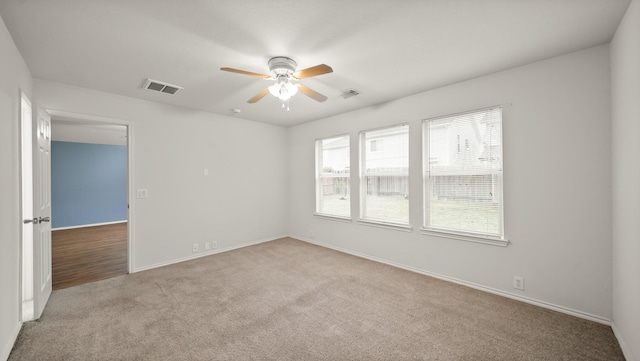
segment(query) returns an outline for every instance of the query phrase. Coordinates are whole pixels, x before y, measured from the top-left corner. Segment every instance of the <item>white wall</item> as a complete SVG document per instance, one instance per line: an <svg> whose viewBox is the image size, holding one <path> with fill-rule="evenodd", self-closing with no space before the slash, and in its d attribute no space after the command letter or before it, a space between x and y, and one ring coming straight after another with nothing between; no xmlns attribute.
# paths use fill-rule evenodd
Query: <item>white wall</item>
<svg viewBox="0 0 640 361"><path fill-rule="evenodd" d="M141 269L192 256L191 243L217 240L221 249L289 234L312 241L412 268L568 309L604 321L611 319L629 360L639 360L640 350L634 341L640 338L638 238L640 231L636 216L640 214L638 145L637 138L640 129L638 47L640 12L638 0L634 0L611 46L612 79L609 78L609 47L602 46L482 77L360 110L287 129L38 80L33 91L45 107L69 112L127 120L134 123L135 188L148 188L150 198L134 202L136 252L135 267ZM421 235L421 119L505 103L513 103L504 110L505 205L506 235L514 243L504 248ZM357 131L405 122L411 123L410 140L411 233L314 218L314 139L346 133L352 134L352 169L357 169ZM2 22L0 32L0 197L0 360L7 357L19 328L19 150L18 121L19 88L32 95L30 74ZM510 288L513 274L526 277L526 292ZM352 196L353 214L357 214L358 195ZM609 104L610 79L613 87L613 106ZM357 179L352 179L352 192L358 192ZM610 162L613 153L613 200ZM203 168L208 168L211 176L203 177ZM612 256L611 227L614 237ZM610 124L613 109L613 132Z"/></svg>
<svg viewBox="0 0 640 361"><path fill-rule="evenodd" d="M611 187L610 168L611 154L609 48L605 45L456 84L375 106L294 127L289 129L290 177L289 228L292 236L311 241L313 230L314 242L454 279L575 311L583 316L606 322L611 319ZM507 103L513 104L504 108L504 185L506 236L513 243L506 248L422 235L418 230L422 224L421 119ZM357 131L410 122L410 219L414 230L410 233L314 217L314 139L347 133L352 136L352 193L357 193ZM511 287L513 275L524 276L526 291L517 291ZM352 194L352 215L357 215L358 195Z"/></svg>
<svg viewBox="0 0 640 361"><path fill-rule="evenodd" d="M640 1L633 0L611 44L612 96L613 191L613 328L624 351L628 361L640 361L640 284L640 121Z"/></svg>
<svg viewBox="0 0 640 361"><path fill-rule="evenodd" d="M19 208L20 195L19 190L20 159L19 150L20 143L19 130L19 116L20 90L24 91L27 96L31 98L32 81L31 76L3 21L0 17L0 66L0 246L0 360L6 359L13 345L21 324L19 318L20 286L20 238L21 222Z"/></svg>
<svg viewBox="0 0 640 361"><path fill-rule="evenodd" d="M134 264L136 271L192 257L192 243L199 243L202 252L205 241L217 241L219 250L253 242L275 239L286 234L287 164L287 132L285 128L197 111L39 80L34 80L34 89L41 104L49 109L133 121L134 189L147 189L149 196L145 199L135 199L133 206L135 251ZM209 169L209 176L202 175L205 168Z"/></svg>

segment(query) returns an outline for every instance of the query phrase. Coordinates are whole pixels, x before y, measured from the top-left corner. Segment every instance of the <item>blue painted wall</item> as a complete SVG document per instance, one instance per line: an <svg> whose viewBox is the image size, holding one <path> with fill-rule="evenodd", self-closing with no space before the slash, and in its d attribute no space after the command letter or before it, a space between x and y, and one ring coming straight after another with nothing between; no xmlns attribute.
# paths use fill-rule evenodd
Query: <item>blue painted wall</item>
<svg viewBox="0 0 640 361"><path fill-rule="evenodd" d="M56 228L110 222L127 220L127 147L118 145L106 145L53 141L51 149L52 217L52 228Z"/></svg>

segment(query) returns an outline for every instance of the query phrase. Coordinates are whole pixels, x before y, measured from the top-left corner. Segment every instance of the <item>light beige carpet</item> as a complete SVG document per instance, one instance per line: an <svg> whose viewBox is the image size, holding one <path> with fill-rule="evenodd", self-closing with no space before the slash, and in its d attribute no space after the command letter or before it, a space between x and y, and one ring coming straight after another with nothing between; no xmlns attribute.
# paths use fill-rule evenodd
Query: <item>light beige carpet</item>
<svg viewBox="0 0 640 361"><path fill-rule="evenodd" d="M319 247L289 238L286 238L191 261L54 292L41 319L25 324L9 360L385 360L624 360L610 327L606 326Z"/></svg>

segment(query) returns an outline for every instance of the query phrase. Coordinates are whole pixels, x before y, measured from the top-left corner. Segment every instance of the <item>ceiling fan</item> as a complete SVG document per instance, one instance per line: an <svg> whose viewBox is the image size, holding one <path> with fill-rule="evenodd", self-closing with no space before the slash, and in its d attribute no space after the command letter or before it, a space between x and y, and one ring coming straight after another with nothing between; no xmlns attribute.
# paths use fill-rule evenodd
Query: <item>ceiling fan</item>
<svg viewBox="0 0 640 361"><path fill-rule="evenodd" d="M327 97L299 83L292 82L302 79L334 72L329 65L322 64L298 71L296 71L297 64L294 60L287 57L280 56L271 58L268 62L270 72L269 75L257 73L226 67L219 68L220 70L235 73L262 78L269 80L275 80L275 83L261 91L246 102L251 103L255 103L270 93L283 101L283 109L290 98L298 92L298 90L309 97L319 102L327 101Z"/></svg>

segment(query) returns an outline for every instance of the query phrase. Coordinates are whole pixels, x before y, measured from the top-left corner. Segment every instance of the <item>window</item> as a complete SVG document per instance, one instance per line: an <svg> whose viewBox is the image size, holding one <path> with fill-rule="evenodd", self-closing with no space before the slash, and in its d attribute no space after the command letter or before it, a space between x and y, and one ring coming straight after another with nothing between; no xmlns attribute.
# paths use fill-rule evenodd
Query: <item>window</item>
<svg viewBox="0 0 640 361"><path fill-rule="evenodd" d="M425 120L423 124L424 140L424 162L425 230L498 240L499 245L504 238L503 230L502 167L502 108L492 108L457 115ZM464 139L464 147L460 147L460 139Z"/></svg>
<svg viewBox="0 0 640 361"><path fill-rule="evenodd" d="M350 137L347 135L318 140L316 142L316 213L321 215L350 218Z"/></svg>
<svg viewBox="0 0 640 361"><path fill-rule="evenodd" d="M408 149L409 135L409 126L405 124L388 128L361 132L360 137L361 155L360 218L365 221L371 221L375 223L388 223L402 225L409 225L408 174L409 162ZM380 147L384 142L384 148Z"/></svg>

